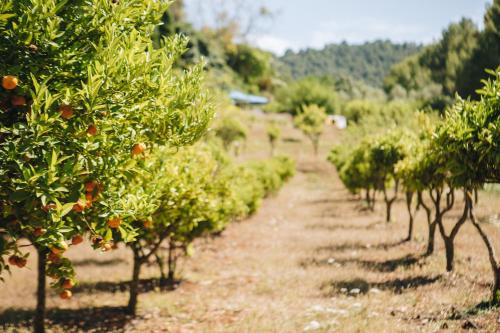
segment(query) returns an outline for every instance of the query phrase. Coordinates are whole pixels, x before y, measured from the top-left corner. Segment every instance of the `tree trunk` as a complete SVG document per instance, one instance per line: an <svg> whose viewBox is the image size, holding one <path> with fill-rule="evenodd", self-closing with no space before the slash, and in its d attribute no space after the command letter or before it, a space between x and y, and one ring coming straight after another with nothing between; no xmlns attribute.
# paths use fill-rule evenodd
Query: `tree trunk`
<svg viewBox="0 0 500 333"><path fill-rule="evenodd" d="M167 281L172 284L174 283L175 279L176 262L175 253L175 244L172 242L169 243L168 258L168 272Z"/></svg>
<svg viewBox="0 0 500 333"><path fill-rule="evenodd" d="M454 199L453 192L450 191L447 195L447 203L445 208L441 212L439 209L439 201L436 207L436 217L435 221L437 224L445 246L446 254L446 271L451 272L454 267L454 241L461 227L467 219L468 214L470 206L471 200L469 200L469 194L466 189L464 192L465 202L463 214L453 227L448 236L443 223L443 217L453 206ZM440 195L435 197L440 198Z"/></svg>
<svg viewBox="0 0 500 333"><path fill-rule="evenodd" d="M313 140L314 155L317 156L318 156L319 148L319 140Z"/></svg>
<svg viewBox="0 0 500 333"><path fill-rule="evenodd" d="M142 263L139 253L137 249L133 249L134 255L133 268L132 279L130 283L130 289L129 300L127 308L128 313L134 315L136 314L137 302L138 304L139 281L140 271Z"/></svg>
<svg viewBox="0 0 500 333"><path fill-rule="evenodd" d="M487 249L488 253L489 260L491 265L494 280L493 281L492 290L491 303L496 305L500 305L500 264L497 258L493 245L486 234L477 221L475 216L472 198L469 198L469 215L472 222L482 239Z"/></svg>
<svg viewBox="0 0 500 333"><path fill-rule="evenodd" d="M398 193L398 189L399 183L397 179L395 182L394 192L394 196L391 198L389 198L385 184L382 187L383 192L384 196L384 200L386 204L386 221L387 223L391 222L391 218L392 204L396 201Z"/></svg>
<svg viewBox="0 0 500 333"><path fill-rule="evenodd" d="M391 222L391 218L392 204L393 202L391 200L387 201L386 199L386 221L387 223Z"/></svg>
<svg viewBox="0 0 500 333"><path fill-rule="evenodd" d="M167 276L165 272L164 258L159 254L157 252L155 255L156 261L158 265L160 272L160 286L165 286L167 282Z"/></svg>
<svg viewBox="0 0 500 333"><path fill-rule="evenodd" d="M373 195L371 197L371 210L373 211L375 210L376 198L376 192L377 194L375 187L373 190Z"/></svg>
<svg viewBox="0 0 500 333"><path fill-rule="evenodd" d="M413 235L414 215L412 209L412 204L413 200L414 192L408 191L406 191L406 200L407 208L409 216L409 224L408 235L405 241L411 241Z"/></svg>
<svg viewBox="0 0 500 333"><path fill-rule="evenodd" d="M436 228L436 224L435 222L431 222L429 225L428 233L428 242L426 251L425 255L428 256L429 256L434 253L435 234Z"/></svg>
<svg viewBox="0 0 500 333"><path fill-rule="evenodd" d="M274 157L275 147L275 143L272 141L270 141L270 148L271 146L270 152L270 156L273 157Z"/></svg>
<svg viewBox="0 0 500 333"><path fill-rule="evenodd" d="M492 303L498 306L499 304L500 306L500 265L499 265L494 273L495 282L494 283L492 291Z"/></svg>
<svg viewBox="0 0 500 333"><path fill-rule="evenodd" d="M371 189L367 188L364 190L366 191L365 194L365 200L367 203L368 207L372 206L371 205L370 190Z"/></svg>
<svg viewBox="0 0 500 333"><path fill-rule="evenodd" d="M436 225L432 220L432 211L430 207L425 203L423 199L423 194L420 190L417 194L418 207L422 207L425 211L427 220L428 228L428 242L426 251L424 255L428 256L432 254L434 250L434 242Z"/></svg>
<svg viewBox="0 0 500 333"><path fill-rule="evenodd" d="M455 241L451 238L447 237L443 239L444 241L446 253L446 271L450 272L453 271L454 265L454 245L453 241Z"/></svg>
<svg viewBox="0 0 500 333"><path fill-rule="evenodd" d="M37 248L38 256L38 277L37 296L37 300L35 316L34 321L34 333L44 333L45 331L46 300L46 262L47 250L43 249Z"/></svg>

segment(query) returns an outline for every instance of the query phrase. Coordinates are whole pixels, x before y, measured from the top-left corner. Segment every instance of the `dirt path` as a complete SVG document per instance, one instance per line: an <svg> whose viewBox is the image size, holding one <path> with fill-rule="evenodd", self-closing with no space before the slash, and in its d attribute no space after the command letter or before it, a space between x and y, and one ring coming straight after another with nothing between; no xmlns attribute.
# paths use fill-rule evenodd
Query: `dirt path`
<svg viewBox="0 0 500 333"><path fill-rule="evenodd" d="M302 140L298 133L288 127L280 150L295 157L298 162L298 173L277 196L265 200L259 212L248 220L233 224L219 237L197 242L195 256L184 261L181 266L182 283L173 291L160 291L150 279L158 277L156 266L147 267L143 275L145 292L140 295L140 315L136 318L125 317L120 309L127 301L126 285L131 272L130 253L124 248L110 254L98 255L87 249L69 253L76 263L77 272L82 283L71 302L62 302L53 294L48 299L48 306L59 310L50 312L50 318L69 326L52 325L53 332L66 332L78 329L87 332L123 331L128 332L262 333L322 332L456 332L471 327L476 332L500 332L500 316L498 311L488 311L475 315L467 314L479 301L487 298L490 273L481 243L470 226L466 225L457 241L457 269L454 274L445 275L441 240L437 237L437 255L425 259L418 256L425 244L426 231L423 216L418 216L415 240L410 243L400 244L406 233L406 215L401 201L396 204L394 216L396 222L388 225L383 220L383 208L379 202L375 213L365 211L358 201L343 188L331 165L325 161L325 155L339 133L327 132L321 157L311 157L309 143ZM23 310L34 306L34 267L30 270L18 271L0 287L0 312L6 310L0 320L16 325L31 312ZM256 121L245 158L261 157L266 150L264 125ZM499 205L485 199L481 211L488 217ZM489 228L493 238L500 241L498 229ZM450 216L457 216L460 212L459 206Z"/></svg>
<svg viewBox="0 0 500 333"><path fill-rule="evenodd" d="M464 320L453 304L463 305L467 298L471 301L485 290L489 275L483 278L471 276L443 276L440 258L432 258L426 261L417 256L423 246L422 242L399 244L407 229L404 223L387 225L383 221L382 208L375 214L362 211L358 202L343 189L330 165L320 161L300 162L298 175L276 197L267 200L258 214L246 221L233 225L219 238L200 247L197 257L186 264L184 272L187 282L164 300L173 304L167 314L159 312L157 321L144 321L135 327L138 332L162 324L164 329L176 332L300 332L304 331L327 332L427 332L439 330L455 332L470 323L480 331L493 332L500 326L498 313L491 312L484 317ZM465 294L454 286L465 282L469 289ZM401 203L395 213L403 222L404 211ZM420 238L425 234L424 228L418 228ZM482 282L474 286L474 277Z"/></svg>

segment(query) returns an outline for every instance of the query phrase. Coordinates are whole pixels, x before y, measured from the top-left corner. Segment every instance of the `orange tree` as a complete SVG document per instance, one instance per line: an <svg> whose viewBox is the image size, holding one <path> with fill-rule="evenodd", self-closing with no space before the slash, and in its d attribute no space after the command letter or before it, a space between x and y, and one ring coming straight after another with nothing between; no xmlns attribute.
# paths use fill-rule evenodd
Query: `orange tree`
<svg viewBox="0 0 500 333"><path fill-rule="evenodd" d="M479 234L486 247L493 274L492 302L500 305L500 264L487 231L476 220L474 210L473 191L483 186L487 183L500 183L500 68L489 72L494 78L484 82L484 87L478 91L481 97L480 101L459 100L446 114L446 121L436 131L435 145L442 150L442 162L445 163L451 174L451 181L453 186L463 188L465 193L465 206L464 213L456 225L463 224L468 217Z"/></svg>
<svg viewBox="0 0 500 333"><path fill-rule="evenodd" d="M438 176L443 173L437 173L430 163L432 160L428 158L428 150L430 141L435 127L431 122L431 118L426 113L418 112L417 117L420 128L413 140L407 142L408 147L407 149L409 153L401 160L397 163L395 169L396 177L400 179L405 192L406 205L409 216L409 221L408 234L404 241L411 241L413 234L414 221L417 210L424 208L427 219L429 233L428 254L433 252L435 229L432 218L432 210L426 203L423 198L424 191L427 191L431 185L432 176ZM413 205L414 198L416 195L416 205Z"/></svg>
<svg viewBox="0 0 500 333"><path fill-rule="evenodd" d="M208 235L221 233L226 227L229 222L246 217L256 211L264 197L278 191L289 178L293 176L295 168L294 162L286 157L277 157L262 161L254 161L239 165L230 162L216 161L212 152L208 159L204 156L206 169L201 172L191 166L200 164L202 155L190 153L192 161L184 167L185 171L178 173L176 191L165 196L165 205L160 208L158 215L171 222L167 228L170 233L168 237L168 273L167 278L170 283L174 282L176 263L180 255L189 254L192 248L192 242L197 238Z"/></svg>
<svg viewBox="0 0 500 333"><path fill-rule="evenodd" d="M315 104L309 105L303 105L301 109L297 110L297 114L294 118L294 124L296 128L300 129L303 133L312 143L315 155L318 155L319 147L319 141L324 129L325 123L327 116L326 109Z"/></svg>
<svg viewBox="0 0 500 333"><path fill-rule="evenodd" d="M356 194L365 189L365 197L366 203L371 210L374 210L375 204L375 197L377 188L375 182L374 176L371 167L370 169L369 152L370 146L372 142L372 138L364 138L360 143L353 147L348 147L344 145L339 145L333 148L327 159L333 164L334 164L338 172L339 177L344 185L351 193Z"/></svg>
<svg viewBox="0 0 500 333"><path fill-rule="evenodd" d="M62 256L69 243L76 245L81 242L83 233L90 232L95 247L107 249L109 245L105 240L117 237L131 242L137 233L132 223L140 214L140 207L124 207L116 202L116 191L124 186L142 167L149 149L154 145L182 146L197 140L203 133L211 117L211 109L200 86L202 69L198 66L181 73L175 72L172 65L185 49L185 40L176 36L163 40L160 46L153 48L151 34L168 6L165 1L111 1L19 0L0 3L0 74L2 81L0 96L0 272L8 271L10 266L24 267L28 254L22 253L22 245L33 245L38 253L38 298L35 325L35 332L44 332L45 294L45 274L55 278L52 286L60 289L62 299L72 296L68 289L74 284L74 272L70 261Z"/></svg>
<svg viewBox="0 0 500 333"><path fill-rule="evenodd" d="M187 244L205 229L214 229L226 222L229 215L226 206L231 206L232 200L226 184L226 179L221 180L217 175L219 166L210 149L205 145L198 146L183 149L173 156L167 149L158 149L147 167L145 173L138 177L126 190L125 199L121 204L126 207L131 205L146 208L141 210L142 216L138 215L135 223L139 231L134 241L127 243L133 253L133 270L128 309L130 313L135 314L138 298L138 284L141 267L156 255L162 243L168 240L169 248L169 279L173 280L176 250L182 246L185 251ZM119 241L120 237L116 237L114 241ZM194 228L199 231L194 233Z"/></svg>
<svg viewBox="0 0 500 333"><path fill-rule="evenodd" d="M120 202L124 206L143 207L142 211L143 216L139 216L135 223L139 231L134 241L127 243L133 253L134 262L128 309L130 313L135 314L138 298L138 286L141 267L154 256L158 262L161 272L160 284L174 283L177 259L181 256L190 253L191 245L196 238L215 233L221 232L231 220L247 216L254 211L263 196L279 189L284 182L293 175L294 165L289 159L281 157L261 162L254 162L237 166L229 160L221 148L214 144L204 144L182 149L173 156L165 149L156 150L146 167L146 171L137 177L119 196L124 199ZM164 264L159 248L166 241L168 252L168 274L164 273ZM121 241L118 237L113 241Z"/></svg>
<svg viewBox="0 0 500 333"><path fill-rule="evenodd" d="M391 222L391 212L393 203L396 201L399 190L400 180L396 172L396 166L399 161L403 160L408 153L408 143L411 137L409 133L401 130L391 130L386 133L373 140L368 147L368 155L370 179L374 181L374 189L382 191L385 204L386 204L386 222ZM388 189L392 184L394 187L394 194L391 196Z"/></svg>
<svg viewBox="0 0 500 333"><path fill-rule="evenodd" d="M436 228L443 224L443 218L453 207L455 200L454 188L450 186L449 172L445 165L442 163L439 150L433 149L433 144L430 136L421 137L417 145L412 148L412 153L397 164L396 171L404 186L407 191L412 191L417 193L417 206L423 208L427 214L428 232L427 248L424 255L430 255L434 252L435 236ZM452 253L450 249L447 252L447 271L452 269L449 263L452 258ZM454 239L459 230L461 225L454 227L450 236ZM424 193L427 193L432 205L431 207L424 199ZM447 248L451 249L452 244L452 240L448 242Z"/></svg>

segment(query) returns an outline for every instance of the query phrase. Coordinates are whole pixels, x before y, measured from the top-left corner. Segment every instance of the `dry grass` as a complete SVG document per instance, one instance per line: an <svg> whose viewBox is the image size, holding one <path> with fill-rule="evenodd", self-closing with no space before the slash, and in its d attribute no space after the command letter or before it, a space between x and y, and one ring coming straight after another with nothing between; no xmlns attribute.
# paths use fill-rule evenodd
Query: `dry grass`
<svg viewBox="0 0 500 333"><path fill-rule="evenodd" d="M258 214L245 221L231 225L219 238L197 241L195 257L183 261L181 269L182 283L174 291L160 291L155 282L158 272L155 266L147 267L142 275L144 291L140 297L140 315L134 319L124 316L119 308L127 302L126 283L131 273L131 255L127 249L121 249L109 254L98 254L83 246L71 250L69 256L74 259L81 283L74 298L67 302L60 301L52 292L48 298L52 332L86 331L246 333L265 332L287 333L303 331L306 326L320 325L316 332L451 332L469 331L468 326L475 332L500 332L500 313L498 309L478 310L475 305L488 298L491 275L484 247L473 228L467 223L456 240L456 271L452 274L444 274L444 254L442 240L436 235L437 252L428 259L420 256L425 246L426 228L423 213L417 216L415 239L408 243L399 243L405 236L407 219L403 203L397 202L394 215L395 223L383 223L383 206L379 203L375 213L362 210L362 205L344 190L333 169L325 160L326 153L340 133L330 129L325 137L320 158L311 157L312 146L284 119L284 140L277 149L296 157L299 173L277 196L266 200ZM29 269L15 270L0 287L0 320L7 332L24 332L34 304L35 278L34 260L30 260ZM269 150L266 140L264 119L258 116L252 126L252 135L241 159L263 158ZM483 194L477 211L483 220L499 213L499 196ZM500 228L485 224L496 246L500 250ZM458 206L450 215L449 223L461 212Z"/></svg>

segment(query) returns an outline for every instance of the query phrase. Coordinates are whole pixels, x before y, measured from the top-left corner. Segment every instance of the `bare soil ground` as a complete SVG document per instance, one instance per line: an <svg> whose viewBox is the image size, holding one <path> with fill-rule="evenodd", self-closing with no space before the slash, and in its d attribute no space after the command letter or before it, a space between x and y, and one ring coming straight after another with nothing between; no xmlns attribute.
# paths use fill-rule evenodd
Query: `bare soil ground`
<svg viewBox="0 0 500 333"><path fill-rule="evenodd" d="M139 316L131 318L124 315L121 308L127 301L127 282L131 273L131 252L124 248L106 254L96 253L84 245L70 250L69 256L74 259L80 282L71 301L60 301L52 291L48 297L50 328L51 332L170 332L237 333L272 332L281 333L310 331L319 332L500 332L500 309L484 309L477 305L489 297L489 287L492 277L484 246L470 224L465 225L456 241L456 268L454 273L446 275L442 240L436 235L436 253L427 259L420 255L424 250L427 232L423 211L418 214L414 241L401 243L407 231L407 217L403 202L398 201L394 209L394 223L384 223L384 207L378 202L375 213L365 210L362 203L344 189L333 167L324 159L331 145L338 140L340 133L330 128L325 135L320 156L312 157L310 144L283 119L284 137L277 150L293 156L298 162L298 174L275 196L266 200L258 213L247 220L233 224L219 237L197 241L195 256L182 261L179 285L171 290L160 290L157 283L158 269L154 264L144 270ZM0 332L27 332L35 301L35 254L26 269L17 270L0 285ZM496 248L500 250L500 227L487 221L496 221L500 212L500 197L482 192L477 212L495 243ZM252 133L241 159L265 157L269 149L265 136L265 118L256 116L252 123ZM462 210L458 205L447 217L447 223L453 222Z"/></svg>

